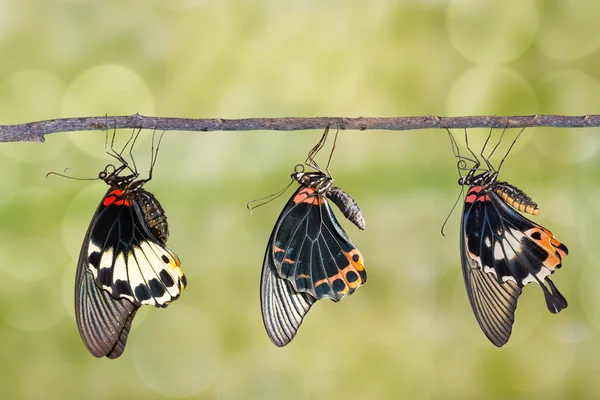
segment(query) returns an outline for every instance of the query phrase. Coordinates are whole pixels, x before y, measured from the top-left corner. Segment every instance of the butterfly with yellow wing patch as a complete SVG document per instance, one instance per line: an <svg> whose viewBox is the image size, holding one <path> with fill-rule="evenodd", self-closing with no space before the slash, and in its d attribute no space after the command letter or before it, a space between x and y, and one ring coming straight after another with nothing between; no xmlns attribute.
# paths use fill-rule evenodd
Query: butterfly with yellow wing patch
<svg viewBox="0 0 600 400"><path fill-rule="evenodd" d="M75 296L76 319L81 338L92 355L99 357L118 358L124 350L133 319L138 309L143 305L152 305L156 307L165 307L179 297L187 282L178 258L166 245L169 233L167 220L163 208L153 194L143 188L144 184L150 181L162 135L159 139L155 150L153 134L151 165L148 178L140 180L135 163L130 167L122 154L130 144L130 155L141 129L134 132L121 152L113 151L114 135L107 153L117 159L121 165L117 167L110 164L97 176L109 186L93 216L82 246L77 266Z"/></svg>

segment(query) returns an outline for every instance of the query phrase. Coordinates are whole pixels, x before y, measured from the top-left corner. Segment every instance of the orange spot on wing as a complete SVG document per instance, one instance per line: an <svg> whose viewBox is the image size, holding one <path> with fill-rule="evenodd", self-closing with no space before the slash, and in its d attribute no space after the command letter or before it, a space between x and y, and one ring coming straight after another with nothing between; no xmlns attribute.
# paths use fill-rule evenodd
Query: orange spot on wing
<svg viewBox="0 0 600 400"><path fill-rule="evenodd" d="M550 270L553 271L561 265L562 259L567 256L566 247L559 242L550 231L540 226L532 228L525 232L528 237L541 247L548 253L548 257L543 262L544 266ZM541 236L540 239L534 239L532 235L537 233Z"/></svg>
<svg viewBox="0 0 600 400"><path fill-rule="evenodd" d="M293 199L294 203L298 204L302 203L306 203L312 205L318 205L324 203L324 199L317 193L316 189L312 188L304 188L295 195Z"/></svg>
<svg viewBox="0 0 600 400"><path fill-rule="evenodd" d="M348 252L344 252L345 255L348 260L353 267L358 271L364 271L364 260L362 256L362 255L358 249L353 249L352 251ZM357 258L356 262L353 258Z"/></svg>

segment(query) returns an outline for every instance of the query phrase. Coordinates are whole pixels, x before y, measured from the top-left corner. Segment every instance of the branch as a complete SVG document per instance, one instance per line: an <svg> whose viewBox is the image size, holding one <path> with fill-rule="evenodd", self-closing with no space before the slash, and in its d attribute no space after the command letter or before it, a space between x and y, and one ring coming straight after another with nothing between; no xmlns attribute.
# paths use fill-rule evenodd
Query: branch
<svg viewBox="0 0 600 400"><path fill-rule="evenodd" d="M44 135L60 132L130 128L189 131L231 131L274 130L287 131L317 129L323 129L329 125L344 130L407 130L441 128L463 129L470 128L506 128L543 127L578 128L600 127L600 115L574 116L546 115L520 116L486 116L440 117L435 116L379 118L365 117L352 118L338 117L323 117L305 118L297 117L275 118L215 119L195 119L164 117L147 117L136 114L131 116L66 118L11 125L0 125L0 142L44 142Z"/></svg>

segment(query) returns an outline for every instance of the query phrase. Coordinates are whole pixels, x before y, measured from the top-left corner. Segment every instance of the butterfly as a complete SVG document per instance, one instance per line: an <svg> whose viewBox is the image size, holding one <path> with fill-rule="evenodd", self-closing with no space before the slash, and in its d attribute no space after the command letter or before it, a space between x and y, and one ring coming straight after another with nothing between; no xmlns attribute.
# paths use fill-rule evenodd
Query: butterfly
<svg viewBox="0 0 600 400"><path fill-rule="evenodd" d="M295 336L307 312L317 300L328 298L336 302L351 294L366 281L363 256L349 238L336 218L328 199L338 206L343 215L361 230L365 229L365 221L360 209L354 200L340 188L332 186L334 180L328 171L329 163L324 173L313 159L326 141L329 128L327 128L318 144L310 151L305 164L317 170L313 172L305 172L304 165L298 164L290 177L300 185L284 207L274 227L267 246L262 269L260 298L263 321L267 333L273 343L280 347L287 345ZM281 195L290 185L276 195Z"/></svg>
<svg viewBox="0 0 600 400"><path fill-rule="evenodd" d="M109 186L93 216L82 245L77 267L75 286L75 314L80 335L89 352L96 357L117 358L123 353L134 316L141 305L152 305L156 307L165 307L180 296L187 283L178 258L166 245L169 233L167 220L163 208L153 194L143 188L144 184L151 180L156 157L153 139L151 167L148 178L140 179L134 161L132 169L122 155L124 149L119 153L112 150L106 152L122 163L117 168L110 163L97 177ZM131 142L132 149L139 131L127 143L125 147Z"/></svg>
<svg viewBox="0 0 600 400"><path fill-rule="evenodd" d="M490 132L481 152L487 168L480 168L481 162L469 147L465 130L465 141L473 158L461 157L452 134L448 131L458 163L459 175L461 170L468 170L467 174L460 177L457 184L468 187L463 209L460 233L460 250L464 281L471 307L483 332L494 345L500 347L507 343L511 334L517 302L524 286L532 282L539 284L544 294L549 312L556 313L567 307L567 302L549 277L562 265L562 259L568 255L568 248L556 239L549 230L523 216L520 211L534 216L540 212L537 204L520 189L506 182L497 181L501 166L523 129L520 131L496 170L489 160L501 141L502 136L487 159L484 155L485 148L491 136ZM472 168L466 168L466 161L474 162Z"/></svg>

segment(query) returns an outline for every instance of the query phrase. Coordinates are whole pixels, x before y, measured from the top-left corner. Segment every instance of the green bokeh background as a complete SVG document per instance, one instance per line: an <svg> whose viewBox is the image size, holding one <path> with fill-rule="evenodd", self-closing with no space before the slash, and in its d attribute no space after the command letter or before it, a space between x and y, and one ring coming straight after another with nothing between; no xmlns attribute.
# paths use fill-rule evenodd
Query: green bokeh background
<svg viewBox="0 0 600 400"><path fill-rule="evenodd" d="M179 300L164 310L142 308L135 321L126 351L119 360L95 359L83 347L74 322L73 293L76 259L90 218L106 188L103 183L70 180L44 174L69 168L73 176L94 176L111 160L104 152L104 132L52 133L43 144L0 144L0 178L4 193L0 202L0 348L3 363L0 386L3 398L27 399L186 398L211 399L334 399L393 398L422 399L541 398L600 398L600 290L600 202L600 132L596 129L577 130L527 129L504 165L501 176L536 199L542 212L534 219L551 230L571 251L553 280L570 303L558 316L548 313L540 289L529 284L520 300L512 338L503 349L494 348L479 330L463 288L458 246L460 207L451 215L443 238L439 230L459 193L454 159L445 131L379 132L341 132L331 168L337 183L359 202L368 223L363 233L343 220L347 231L364 255L370 280L342 303L319 302L308 315L294 342L282 350L272 345L263 330L258 298L261 263L268 236L289 193L249 215L244 203L283 188L295 164L302 161L322 132L167 132L152 182L147 185L165 207L171 227L170 248L179 255L190 284ZM58 117L136 114L187 117L363 116L584 114L600 112L600 3L595 0L574 2L518 0L326 1L171 0L167 1L1 0L0 5L0 124L18 123ZM151 132L143 132L135 156L142 171L149 162ZM477 149L488 131L472 130L471 139Z"/></svg>

